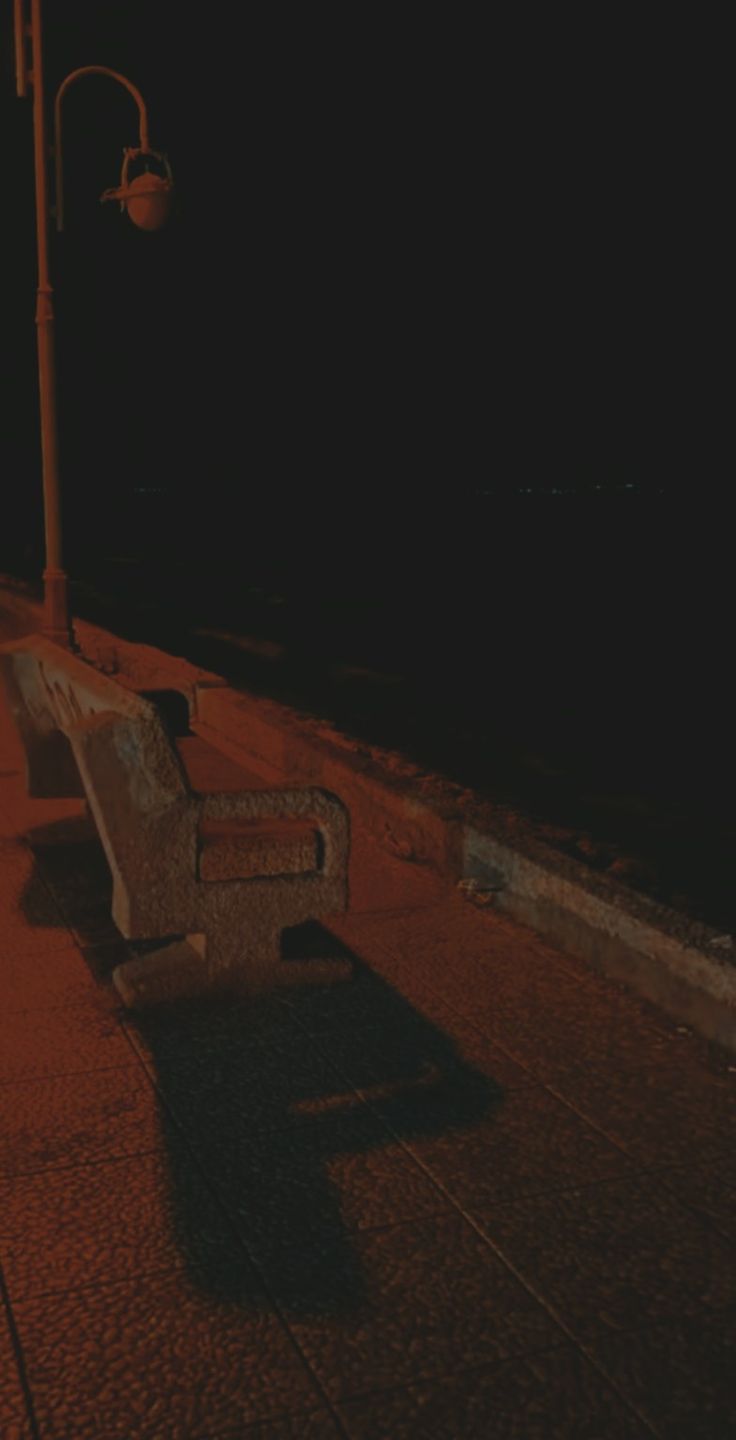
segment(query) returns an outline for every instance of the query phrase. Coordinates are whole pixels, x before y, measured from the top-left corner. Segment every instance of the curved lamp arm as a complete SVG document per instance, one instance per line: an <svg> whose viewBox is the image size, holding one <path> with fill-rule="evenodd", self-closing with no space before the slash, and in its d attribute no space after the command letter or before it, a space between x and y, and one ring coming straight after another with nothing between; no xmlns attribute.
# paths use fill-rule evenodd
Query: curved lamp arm
<svg viewBox="0 0 736 1440"><path fill-rule="evenodd" d="M78 80L87 75L94 74L106 75L124 86L132 96L138 106L139 116L139 153L150 153L147 112L145 104L137 87L124 76L105 66L92 65L80 68L70 73L61 84L56 95L54 113L55 190L57 231L63 230L63 171L61 113L61 102L67 90Z"/></svg>

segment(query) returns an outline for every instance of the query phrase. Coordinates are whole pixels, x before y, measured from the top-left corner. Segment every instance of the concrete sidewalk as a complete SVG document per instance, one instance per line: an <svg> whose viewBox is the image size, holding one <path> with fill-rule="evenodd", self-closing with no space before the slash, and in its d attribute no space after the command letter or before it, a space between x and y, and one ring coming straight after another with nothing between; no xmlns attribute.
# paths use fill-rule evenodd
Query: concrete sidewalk
<svg viewBox="0 0 736 1440"><path fill-rule="evenodd" d="M251 1005L208 1002L135 1016L121 1011L107 977L129 947L110 922L109 878L102 850L79 802L27 800L20 751L4 707L0 711L0 1250L4 1306L0 1321L0 1435L3 1440L286 1440L348 1436L354 1440L642 1437L728 1437L736 1432L736 1297L733 1127L736 1081L693 1036L511 919L450 886L431 868L388 855L356 816L349 915L325 927L306 926L288 936L289 954L354 955L357 975L350 984L287 994Z"/></svg>

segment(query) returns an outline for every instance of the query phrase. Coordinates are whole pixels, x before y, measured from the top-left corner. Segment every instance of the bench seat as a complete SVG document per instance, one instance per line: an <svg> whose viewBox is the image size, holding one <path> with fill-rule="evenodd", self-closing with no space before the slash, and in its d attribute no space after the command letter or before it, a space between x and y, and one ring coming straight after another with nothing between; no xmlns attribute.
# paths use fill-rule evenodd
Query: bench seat
<svg viewBox="0 0 736 1440"><path fill-rule="evenodd" d="M312 824L283 818L264 822L256 820L214 820L202 823L199 828L198 873L201 881L212 881L263 876L319 872L321 851L319 832Z"/></svg>

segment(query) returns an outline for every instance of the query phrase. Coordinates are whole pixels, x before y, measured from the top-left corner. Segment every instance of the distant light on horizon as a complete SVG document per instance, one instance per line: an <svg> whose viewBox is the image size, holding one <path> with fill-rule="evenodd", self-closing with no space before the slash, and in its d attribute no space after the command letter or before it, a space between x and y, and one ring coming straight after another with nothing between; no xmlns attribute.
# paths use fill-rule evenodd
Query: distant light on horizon
<svg viewBox="0 0 736 1440"><path fill-rule="evenodd" d="M517 486L502 493L513 493L523 495L585 495L593 492L606 493L628 491L640 491L643 487L635 482L617 482L609 484L554 486ZM492 497L499 494L499 487L485 487L476 489L475 495ZM664 487L658 485L655 492L649 491L649 493L664 494Z"/></svg>

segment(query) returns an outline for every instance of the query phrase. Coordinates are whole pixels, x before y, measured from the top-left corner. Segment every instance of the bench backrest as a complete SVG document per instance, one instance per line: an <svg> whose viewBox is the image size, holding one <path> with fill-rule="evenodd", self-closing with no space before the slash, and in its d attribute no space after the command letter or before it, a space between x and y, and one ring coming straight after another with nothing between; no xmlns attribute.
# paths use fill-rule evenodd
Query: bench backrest
<svg viewBox="0 0 736 1440"><path fill-rule="evenodd" d="M75 709L84 714L107 706L116 709L120 698L114 691L104 691L99 682L106 679L69 653L38 635L33 635L0 645L0 672L11 711L24 748L28 794L33 798L53 798L83 796L84 792L68 739L66 722ZM70 676L76 676L77 699L70 692Z"/></svg>
<svg viewBox="0 0 736 1440"><path fill-rule="evenodd" d="M32 635L21 639L4 643L0 648L0 662L4 675L13 677L24 702L35 719L48 717L57 728L64 728L82 716L105 710L127 715L144 715L153 708L147 702L69 651L41 636Z"/></svg>
<svg viewBox="0 0 736 1440"><path fill-rule="evenodd" d="M144 751L154 744L156 752L154 770L164 798L188 789L186 779L174 747L169 744L159 714L154 705L52 642L35 635L0 645L0 669L13 715L25 747L30 795L46 797L70 792L60 790L60 784L75 783L74 793L80 793L75 769L64 763L62 777L54 773L53 761L70 752L52 743L60 733L68 742L79 722L95 714L109 713L143 728L141 732L149 737L149 747L143 745L139 758L143 763Z"/></svg>
<svg viewBox="0 0 736 1440"><path fill-rule="evenodd" d="M86 794L113 874L113 916L125 935L150 924L140 911L160 889L163 905L167 894L177 889L177 872L193 874L196 843L196 806L175 746L171 742L155 706L41 636L0 646L0 668L26 753L30 795ZM62 790L53 775L54 764L63 766ZM65 752L59 747L59 736L64 738Z"/></svg>

